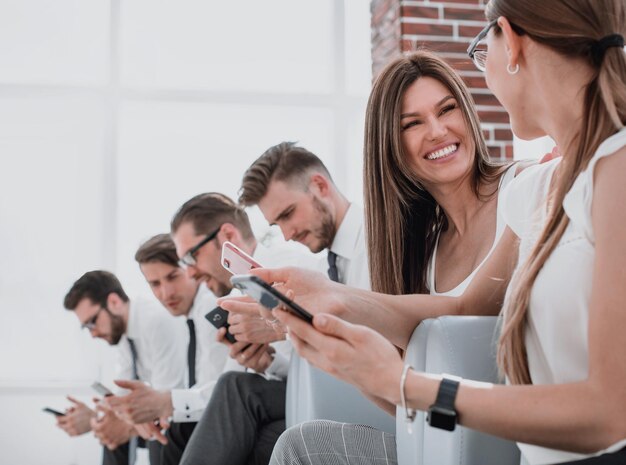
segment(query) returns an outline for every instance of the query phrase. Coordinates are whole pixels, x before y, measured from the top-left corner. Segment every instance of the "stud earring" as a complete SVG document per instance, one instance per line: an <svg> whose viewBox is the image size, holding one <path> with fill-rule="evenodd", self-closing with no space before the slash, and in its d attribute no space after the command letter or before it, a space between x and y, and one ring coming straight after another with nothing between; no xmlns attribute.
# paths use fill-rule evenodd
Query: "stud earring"
<svg viewBox="0 0 626 465"><path fill-rule="evenodd" d="M510 75L514 75L518 73L520 68L519 64L520 63L516 64L514 68L511 68L511 64L508 64L507 67L507 71Z"/></svg>

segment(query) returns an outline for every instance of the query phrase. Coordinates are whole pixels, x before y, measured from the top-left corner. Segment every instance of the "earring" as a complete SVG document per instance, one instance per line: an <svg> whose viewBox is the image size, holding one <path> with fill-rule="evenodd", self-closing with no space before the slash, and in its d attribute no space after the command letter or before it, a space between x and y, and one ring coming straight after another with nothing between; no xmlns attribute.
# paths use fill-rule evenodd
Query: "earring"
<svg viewBox="0 0 626 465"><path fill-rule="evenodd" d="M518 73L520 68L519 64L518 62L515 66L515 68L511 68L511 64L508 64L507 67L507 71L510 75L514 75Z"/></svg>

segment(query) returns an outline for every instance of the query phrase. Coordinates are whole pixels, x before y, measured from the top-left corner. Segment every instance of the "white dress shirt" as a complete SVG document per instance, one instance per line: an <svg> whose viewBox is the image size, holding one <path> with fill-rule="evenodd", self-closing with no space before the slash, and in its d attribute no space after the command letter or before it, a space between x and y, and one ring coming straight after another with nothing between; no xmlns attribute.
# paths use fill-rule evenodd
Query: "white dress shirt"
<svg viewBox="0 0 626 465"><path fill-rule="evenodd" d="M116 372L116 379L133 380L133 369L132 356L128 339L132 339L136 350L137 358L136 362L138 378L159 390L167 390L183 386L185 366L180 363L180 359L186 359L186 328L183 319L173 317L156 301L143 298L139 298L130 300L128 321L126 333L118 344L118 364Z"/></svg>
<svg viewBox="0 0 626 465"><path fill-rule="evenodd" d="M364 212L361 207L351 202L343 220L338 229L329 250L337 255L336 265L338 270L339 282L348 286L363 289L370 290L370 285L369 272L364 230ZM319 269L327 275L328 270L328 263L326 257L320 262Z"/></svg>
<svg viewBox="0 0 626 465"><path fill-rule="evenodd" d="M214 388L220 375L227 371L243 371L243 367L229 357L229 348L216 340L217 329L205 319L205 315L217 306L215 297L203 283L198 288L195 298L187 318L193 320L196 338L195 377L196 383L193 387L189 387L189 378L186 349L184 355L176 362L184 367L184 388L171 390L171 398L173 406L173 421L178 422L197 422L201 416L209 401ZM187 349L189 341L189 332L187 328L184 339Z"/></svg>

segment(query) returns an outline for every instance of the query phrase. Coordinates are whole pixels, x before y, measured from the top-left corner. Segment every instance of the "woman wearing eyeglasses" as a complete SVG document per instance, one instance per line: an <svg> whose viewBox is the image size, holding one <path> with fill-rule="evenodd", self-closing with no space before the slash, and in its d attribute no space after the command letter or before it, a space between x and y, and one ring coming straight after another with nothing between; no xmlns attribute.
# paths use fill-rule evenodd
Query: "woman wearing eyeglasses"
<svg viewBox="0 0 626 465"><path fill-rule="evenodd" d="M419 295L393 296L356 291L292 270L259 270L256 274L269 281L284 282L306 309L325 308L345 319L373 327L382 333L326 315L316 315L313 328L284 312L275 313L290 330L292 340L299 353L315 365L355 385L372 396L399 406L402 397L408 409L428 410L442 391L453 399L452 422L519 442L524 460L530 464L559 463L624 463L626 459L626 349L623 336L626 325L626 223L624 174L626 170L626 55L623 48L626 31L626 4L621 0L491 0L486 8L490 24L468 51L480 67L485 68L488 85L509 112L514 132L526 140L549 134L559 145L563 159L529 168L513 181L502 202L507 227L497 247L462 296L456 298ZM498 349L499 364L508 381L506 386L448 379L407 369L392 344L405 348L412 329L425 312L444 314L470 312L479 306L496 313L505 297L502 331ZM311 437L299 439L292 428L278 441L273 463L329 463L347 463L345 458L302 453ZM387 437L364 436L360 440L373 456L376 449L385 450L390 464L396 460ZM344 450L353 453L358 445L345 443ZM358 463L375 463L372 456ZM320 436L337 433L320 430ZM484 37L487 48L479 48Z"/></svg>

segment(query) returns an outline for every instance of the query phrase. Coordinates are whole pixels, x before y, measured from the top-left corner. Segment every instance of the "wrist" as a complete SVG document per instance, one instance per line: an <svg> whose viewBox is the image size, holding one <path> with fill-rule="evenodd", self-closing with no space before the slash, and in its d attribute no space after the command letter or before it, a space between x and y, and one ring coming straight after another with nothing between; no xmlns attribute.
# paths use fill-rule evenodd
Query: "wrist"
<svg viewBox="0 0 626 465"><path fill-rule="evenodd" d="M161 395L161 407L159 416L160 418L169 417L173 415L173 410L174 410L171 391L164 391L160 393Z"/></svg>

